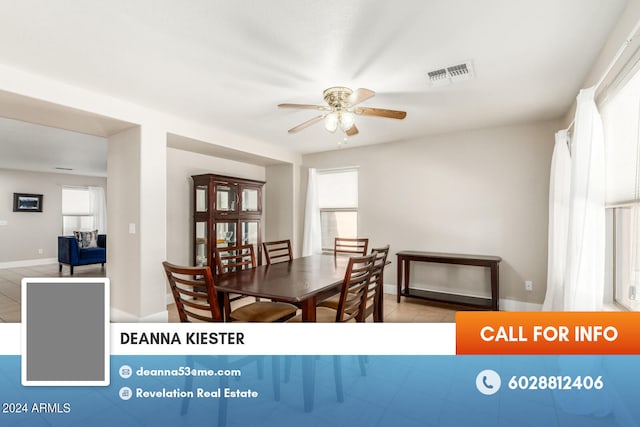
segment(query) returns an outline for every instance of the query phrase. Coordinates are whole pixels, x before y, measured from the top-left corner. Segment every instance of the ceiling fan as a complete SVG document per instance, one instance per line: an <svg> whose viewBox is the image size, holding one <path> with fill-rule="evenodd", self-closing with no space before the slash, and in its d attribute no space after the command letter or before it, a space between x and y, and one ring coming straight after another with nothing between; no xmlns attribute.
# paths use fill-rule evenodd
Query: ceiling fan
<svg viewBox="0 0 640 427"><path fill-rule="evenodd" d="M345 87L332 87L327 89L323 93L323 97L327 105L292 104L288 103L279 104L278 107L282 108L309 109L323 111L324 113L294 127L288 130L289 133L295 133L323 120L327 130L334 133L339 126L344 131L347 136L353 136L359 133L355 123L355 115L362 115L373 116L397 119L404 119L407 112L401 111L367 107L359 107L358 104L375 96L375 92L371 90L363 88L356 89L355 91Z"/></svg>

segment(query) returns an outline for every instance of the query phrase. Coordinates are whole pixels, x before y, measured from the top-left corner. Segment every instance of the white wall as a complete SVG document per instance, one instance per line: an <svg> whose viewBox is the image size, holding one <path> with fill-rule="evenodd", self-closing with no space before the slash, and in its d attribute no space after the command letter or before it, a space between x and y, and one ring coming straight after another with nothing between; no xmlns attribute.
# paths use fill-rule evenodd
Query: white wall
<svg viewBox="0 0 640 427"><path fill-rule="evenodd" d="M167 321L165 279L161 264L166 258L166 131L149 124L125 130L108 138L108 200L107 207L109 228L108 273L111 283L112 319L116 321Z"/></svg>
<svg viewBox="0 0 640 427"><path fill-rule="evenodd" d="M637 37L631 37L631 42L627 44L631 33L640 20L640 0L629 0L616 25L609 35L604 45L580 87L585 88L591 87L595 85L604 77L596 96L597 101L601 101L605 97L607 87L614 82L618 74L629 62L637 51L640 41ZM575 116L576 108L575 98L573 103L564 116L563 121L565 128L571 124ZM617 54L621 54L615 64L611 64ZM627 48L621 49L625 44Z"/></svg>
<svg viewBox="0 0 640 427"><path fill-rule="evenodd" d="M145 321L168 321L164 291L166 276L160 264L166 259L166 202L167 198L166 161L167 156L166 152L167 134L165 128L153 122L142 125L139 145L140 153L140 161L136 170L140 178L139 223L136 231L140 244L140 256L139 277L141 301L139 312L134 314ZM128 187L120 187L118 191L128 191Z"/></svg>
<svg viewBox="0 0 640 427"><path fill-rule="evenodd" d="M265 208L265 241L271 241L289 239L294 242L294 178L293 174L294 168L292 164L267 166L266 171L265 200L267 200Z"/></svg>
<svg viewBox="0 0 640 427"><path fill-rule="evenodd" d="M0 169L0 220L7 221L7 225L0 225L0 263L31 260L57 258L57 236L62 234L62 228L61 203L63 186L101 186L106 188L106 178L84 176L54 173L45 173ZM31 213L13 212L13 192L24 193L43 194L43 213ZM43 253L39 254L37 249L42 249Z"/></svg>
<svg viewBox="0 0 640 427"><path fill-rule="evenodd" d="M265 167L223 159L176 149L168 148L167 153L167 260L180 265L192 265L192 237L193 217L192 208L193 204L191 175L210 173L265 181Z"/></svg>
<svg viewBox="0 0 640 427"><path fill-rule="evenodd" d="M265 234L265 241L290 239L292 244L292 250L294 257L300 257L302 252L304 221L304 209L308 168L303 167L299 162L284 164L266 166L266 177Z"/></svg>
<svg viewBox="0 0 640 427"><path fill-rule="evenodd" d="M391 244L391 254L401 250L414 250L493 255L503 257L500 269L501 298L541 304L544 297L546 281L549 171L555 132L560 124L554 121L457 133L423 138L413 142L400 142L307 155L302 158L305 167L327 168L359 166L359 236L370 238L373 246ZM476 267L455 267L415 264L411 282L433 288L452 289L466 294L489 295L488 273ZM392 254L393 263L385 274L385 283L396 283L396 259ZM524 280L534 280L534 292L525 292Z"/></svg>
<svg viewBox="0 0 640 427"><path fill-rule="evenodd" d="M140 285L140 241L137 235L128 232L129 224L140 225L140 128L136 127L109 137L108 143L108 177L107 206L109 231L107 257L107 270L111 283L111 305L119 311L138 316L140 311L141 298Z"/></svg>

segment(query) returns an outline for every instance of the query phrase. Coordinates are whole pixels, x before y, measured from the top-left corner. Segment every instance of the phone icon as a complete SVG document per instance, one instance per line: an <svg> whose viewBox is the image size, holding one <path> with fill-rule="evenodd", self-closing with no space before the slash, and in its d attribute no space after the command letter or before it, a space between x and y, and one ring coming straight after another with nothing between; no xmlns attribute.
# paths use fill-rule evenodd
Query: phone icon
<svg viewBox="0 0 640 427"><path fill-rule="evenodd" d="M501 384L501 379L498 373L493 370L487 369L479 373L476 378L476 387L481 394L488 395L492 395L499 391Z"/></svg>
<svg viewBox="0 0 640 427"><path fill-rule="evenodd" d="M486 387L488 389L493 389L494 387L493 385L489 384L487 380L487 376L486 375L482 377L482 382L485 388Z"/></svg>

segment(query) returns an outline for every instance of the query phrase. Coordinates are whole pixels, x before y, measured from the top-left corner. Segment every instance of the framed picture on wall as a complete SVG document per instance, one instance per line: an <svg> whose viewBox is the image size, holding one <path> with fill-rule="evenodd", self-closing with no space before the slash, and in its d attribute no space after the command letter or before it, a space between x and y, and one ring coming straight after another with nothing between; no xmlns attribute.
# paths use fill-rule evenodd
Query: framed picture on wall
<svg viewBox="0 0 640 427"><path fill-rule="evenodd" d="M43 194L36 194L14 193L13 204L13 212L42 212Z"/></svg>

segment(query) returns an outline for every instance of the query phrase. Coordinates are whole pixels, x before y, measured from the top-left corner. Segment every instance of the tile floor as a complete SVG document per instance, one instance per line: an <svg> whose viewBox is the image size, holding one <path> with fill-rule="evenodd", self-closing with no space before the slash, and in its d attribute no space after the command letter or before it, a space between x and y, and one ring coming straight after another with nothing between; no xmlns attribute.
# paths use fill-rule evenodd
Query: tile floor
<svg viewBox="0 0 640 427"><path fill-rule="evenodd" d="M62 272L58 273L58 264L49 264L47 265L6 269L0 269L0 322L20 322L21 314L20 300L21 296L20 285L22 277L70 277L69 268L65 266ZM401 323L454 322L456 310L464 308L447 305L439 305L415 299L402 298L401 303L397 304L395 295L385 294L384 301L384 321ZM74 277L103 277L105 272L100 265L74 267ZM167 306L169 317L169 322L180 322L174 303Z"/></svg>
<svg viewBox="0 0 640 427"><path fill-rule="evenodd" d="M60 274L58 271L58 263L43 265L18 268L0 269L0 322L20 322L21 318L21 279L24 277L70 277L70 272L69 267L65 266ZM74 277L104 277L106 271L99 265L93 265L74 267Z"/></svg>

